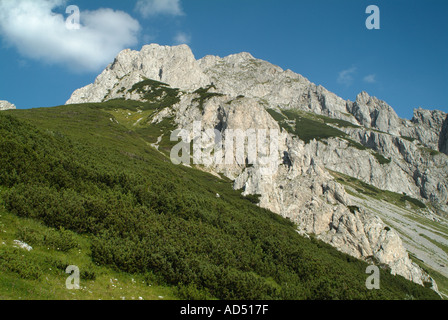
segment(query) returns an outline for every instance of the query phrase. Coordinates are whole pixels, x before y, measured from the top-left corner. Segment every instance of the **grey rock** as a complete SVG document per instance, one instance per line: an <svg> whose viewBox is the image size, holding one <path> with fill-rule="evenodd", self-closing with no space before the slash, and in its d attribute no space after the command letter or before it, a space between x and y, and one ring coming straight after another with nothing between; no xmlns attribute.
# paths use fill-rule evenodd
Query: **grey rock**
<svg viewBox="0 0 448 320"><path fill-rule="evenodd" d="M240 95L257 99L266 106L273 106L288 109L298 109L319 114L326 115L356 123L356 119L347 113L346 101L322 87L314 84L300 74L295 73L290 70L285 70L268 62L255 58L248 53L239 53L222 58L215 56L207 56L199 60L200 66L219 91L235 97Z"/></svg>
<svg viewBox="0 0 448 320"><path fill-rule="evenodd" d="M121 98L134 99L139 98L128 93L127 90L133 87L132 85L146 78L170 84L172 87L179 88L183 90L193 90L209 84L210 82L207 76L203 73L190 48L186 45L182 45L173 47L150 44L142 47L141 51L135 51L127 49L120 52L113 62L99 75L93 84L90 84L83 88L76 90L65 104L74 104L88 102L100 102L112 99Z"/></svg>
<svg viewBox="0 0 448 320"><path fill-rule="evenodd" d="M448 155L448 115L446 115L446 117L444 121L443 122L441 131L439 139L439 151L443 153Z"/></svg>
<svg viewBox="0 0 448 320"><path fill-rule="evenodd" d="M359 124L367 128L372 128L392 134L399 134L399 126L402 122L402 121L391 107L386 103L374 97L369 96L367 92L361 92L353 103L349 102L347 104L348 110L357 120Z"/></svg>
<svg viewBox="0 0 448 320"><path fill-rule="evenodd" d="M276 174L268 176L262 174L257 166L247 167L243 165L225 166L210 166L212 171L221 173L234 180L234 189L243 190L244 195L261 193L260 206L293 220L302 235L314 234L320 239L332 245L341 251L358 258L367 260L372 258L379 263L390 266L392 273L401 275L419 284L430 281L428 275L411 261L396 231L386 227L379 217L363 209L352 213L347 207L351 204L343 187L335 181L322 164L322 156L316 151L320 143L315 141L307 145L283 131L280 137L279 159L286 154L289 160L279 163ZM220 128L221 132L229 128L238 128L243 130L251 128L264 129L279 129L278 125L255 99L245 98L234 100L227 96L210 99L205 105L202 116L190 99L186 99L177 106L177 121L181 127L188 127L195 120L202 120L203 129ZM335 150L343 148L336 146Z"/></svg>
<svg viewBox="0 0 448 320"><path fill-rule="evenodd" d="M19 240L14 240L14 244L13 246L17 248L23 249L27 251L30 251L34 249L29 245L26 243Z"/></svg>
<svg viewBox="0 0 448 320"><path fill-rule="evenodd" d="M448 154L446 149L447 133L447 114L438 110L427 110L420 108L414 110L413 118L404 127L400 128L401 134L402 136L406 136L417 139L420 142L427 147Z"/></svg>
<svg viewBox="0 0 448 320"><path fill-rule="evenodd" d="M364 128L347 128L343 130L354 140L371 149L365 150L344 147L332 140L327 141L328 146L323 145L318 148L320 157L327 168L352 176L381 189L409 195L424 202L429 202L438 210L441 215L445 215L448 211L448 206L446 202L448 186L448 158L445 154L439 153L431 155L431 151L417 141L412 142L400 137L381 132L371 131ZM380 164L373 155L375 152L390 160L390 163Z"/></svg>

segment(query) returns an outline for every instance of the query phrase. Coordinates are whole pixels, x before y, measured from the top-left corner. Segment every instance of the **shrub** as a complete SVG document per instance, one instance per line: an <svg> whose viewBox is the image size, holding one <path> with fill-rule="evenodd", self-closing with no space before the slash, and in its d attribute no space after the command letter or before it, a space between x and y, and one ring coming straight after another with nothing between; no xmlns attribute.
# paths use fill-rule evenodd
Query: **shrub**
<svg viewBox="0 0 448 320"><path fill-rule="evenodd" d="M21 278L26 279L37 280L43 275L43 271L38 261L30 254L22 249L10 248L0 248L0 270L12 272L18 274Z"/></svg>
<svg viewBox="0 0 448 320"><path fill-rule="evenodd" d="M18 239L27 243L33 246L40 246L60 251L65 252L78 247L78 245L74 237L73 231L65 230L62 226L59 230L49 229L43 231L35 229L28 227L19 227L16 235Z"/></svg>

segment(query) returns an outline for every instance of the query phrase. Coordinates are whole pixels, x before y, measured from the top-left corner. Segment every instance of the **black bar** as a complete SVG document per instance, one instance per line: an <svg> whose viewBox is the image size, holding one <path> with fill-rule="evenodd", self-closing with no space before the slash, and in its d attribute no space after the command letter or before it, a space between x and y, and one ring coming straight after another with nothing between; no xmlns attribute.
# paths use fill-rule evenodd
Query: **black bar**
<svg viewBox="0 0 448 320"><path fill-rule="evenodd" d="M431 310L432 315L439 309L444 312L448 305L447 301L0 301L0 311L7 312L9 308L15 314L30 312L34 317L41 310L50 315L72 315L81 317L99 315L103 320L105 316L122 317L126 319L138 315L143 319L260 319L304 319L328 317L337 317L350 318L355 316L361 319L368 316L386 314L388 318L394 315L402 317L406 315L413 315L416 310Z"/></svg>

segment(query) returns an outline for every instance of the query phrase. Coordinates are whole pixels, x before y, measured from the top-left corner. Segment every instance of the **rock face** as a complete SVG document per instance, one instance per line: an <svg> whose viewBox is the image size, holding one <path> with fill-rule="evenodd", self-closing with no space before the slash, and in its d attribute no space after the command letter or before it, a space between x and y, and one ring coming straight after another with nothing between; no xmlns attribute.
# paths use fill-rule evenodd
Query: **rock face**
<svg viewBox="0 0 448 320"><path fill-rule="evenodd" d="M0 111L14 109L16 109L16 106L13 104L12 104L7 101L0 100Z"/></svg>
<svg viewBox="0 0 448 320"><path fill-rule="evenodd" d="M432 111L419 108L414 110L414 114L408 126L401 128L401 134L404 136L408 136L416 139L429 148L448 154L446 150L446 134L447 118L448 114L438 110L434 110Z"/></svg>
<svg viewBox="0 0 448 320"><path fill-rule="evenodd" d="M441 132L439 140L439 148L440 152L444 152L443 153L448 155L448 114L443 123Z"/></svg>
<svg viewBox="0 0 448 320"><path fill-rule="evenodd" d="M346 101L322 87L312 83L300 75L255 58L247 52L224 57L207 56L197 61L187 46L168 47L151 44L138 51L124 50L98 77L94 83L75 91L66 104L99 102L117 98L141 100L143 95L130 90L134 84L146 79L159 81L181 90L178 103L161 111L153 118L156 122L172 116L178 128L194 132L194 121L200 122L202 132L217 130L226 141L228 129L251 130L274 130L278 132L278 149L275 156L275 170L270 174L265 174L265 168L259 164L211 162L206 165L209 172L223 174L234 181L234 187L244 193L261 195L259 205L294 221L300 234L312 234L342 251L358 258L388 265L392 273L401 275L419 284L431 281L428 275L410 260L397 232L388 226L377 216L362 208L353 209L344 187L335 181L329 170L346 174L382 189L406 194L432 204L442 212L447 212L448 182L448 140L447 115L440 111L416 110L412 121L401 119L388 104L362 91L354 102ZM342 135L308 143L281 127L266 109L293 110L344 121L343 125L327 124L341 131ZM220 93L201 100L197 90L206 87L209 93ZM209 141L209 146L213 147L213 139Z"/></svg>
<svg viewBox="0 0 448 320"><path fill-rule="evenodd" d="M134 84L146 78L151 79L170 84L171 86L185 90L197 89L210 83L209 79L202 71L191 50L188 46L184 45L173 47L151 44L143 47L141 51L124 50L116 57L115 61L106 68L98 77L94 83L75 91L72 96L67 102L67 104L73 104L89 102L100 102L115 98L131 98L133 97L124 93L123 88L129 89Z"/></svg>
<svg viewBox="0 0 448 320"><path fill-rule="evenodd" d="M223 58L212 56L207 56L199 60L200 65L204 72L214 84L219 92L224 92L232 96L237 96L242 95L248 97L257 99L266 106L279 106L285 109L299 109L350 121L355 122L354 118L347 114L346 101L325 89L326 88L314 84L304 77L289 70L285 70L268 62L262 60L256 59L248 53L240 53Z"/></svg>
<svg viewBox="0 0 448 320"><path fill-rule="evenodd" d="M404 122L400 119L392 108L384 102L374 97L369 96L366 92L361 92L353 103L349 102L347 104L348 110L356 119L361 126L368 128L372 128L392 134L397 135L399 134L399 128Z"/></svg>
<svg viewBox="0 0 448 320"><path fill-rule="evenodd" d="M402 194L404 193L414 198L430 202L441 215L445 215L448 210L447 200L448 196L448 156L428 149L417 140L413 141L382 132L368 130L362 127L360 128L345 128L344 131L354 140L367 147L366 151L349 147L346 141L339 139L330 139L324 143L320 142L314 147L316 156L320 159L326 168L354 177L382 189ZM375 156L382 155L387 163L380 163Z"/></svg>
<svg viewBox="0 0 448 320"><path fill-rule="evenodd" d="M323 165L318 149L322 147L321 143L314 141L308 145L283 130L279 137L278 162L276 171L271 175L263 174L260 166L230 165L209 165L213 171L221 173L234 180L234 189L243 190L243 195L256 194L261 195L259 205L292 220L297 225L299 233L306 235L311 234L350 255L362 259L372 260L390 267L393 274L399 274L419 284L432 281L426 273L410 260L397 232L389 227L378 217L361 208L352 212L348 207L351 203L344 188L334 180ZM202 114L191 99L185 99L175 106L176 122L179 126L191 132L193 121L201 121L202 130L219 128L223 137L227 128L238 128L244 131L248 129L280 129L261 104L250 98L241 98L234 100L230 96L214 97L206 103ZM328 148L344 149L339 146L329 145Z"/></svg>

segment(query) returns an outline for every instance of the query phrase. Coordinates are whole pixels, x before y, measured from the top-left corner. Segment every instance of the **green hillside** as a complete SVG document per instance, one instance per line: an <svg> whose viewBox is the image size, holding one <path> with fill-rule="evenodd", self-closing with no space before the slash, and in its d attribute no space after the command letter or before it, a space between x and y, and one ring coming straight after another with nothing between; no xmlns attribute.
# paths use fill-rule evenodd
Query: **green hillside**
<svg viewBox="0 0 448 320"><path fill-rule="evenodd" d="M174 125L171 121L151 126L152 110L157 110L157 105L143 106L138 102L115 100L107 103L64 106L49 108L0 112L0 183L2 204L0 208L0 249L0 298L51 299L143 297L149 299L167 298L194 299L438 299L433 291L381 270L381 290L367 290L365 285L367 264L342 253L319 241L299 236L290 221L253 204L253 199L243 197L240 192L233 190L231 182L192 168L173 165L168 157L151 146L163 133L165 138ZM79 265L81 272L81 285L87 287L83 292L64 290L66 265ZM23 240L35 248L29 252L11 247L14 239ZM121 295L112 285L117 278L125 293ZM136 126L130 122L137 113L144 113ZM170 143L165 140L164 145L167 152Z"/></svg>

